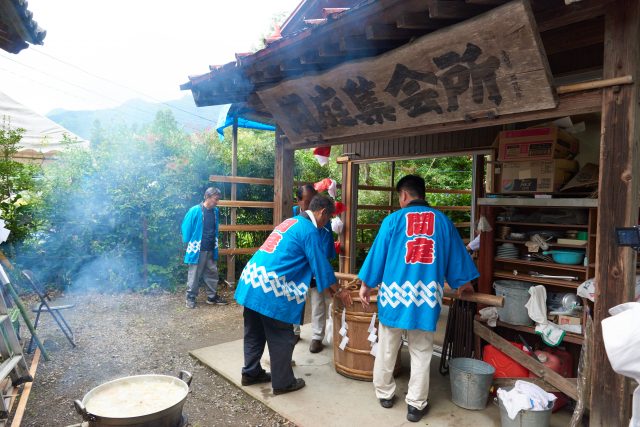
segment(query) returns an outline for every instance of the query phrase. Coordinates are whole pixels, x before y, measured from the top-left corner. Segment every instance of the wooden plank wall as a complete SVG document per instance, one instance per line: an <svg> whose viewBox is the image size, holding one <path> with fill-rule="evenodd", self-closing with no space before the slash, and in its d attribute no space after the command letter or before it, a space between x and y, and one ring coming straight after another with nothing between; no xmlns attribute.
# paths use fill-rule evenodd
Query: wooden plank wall
<svg viewBox="0 0 640 427"><path fill-rule="evenodd" d="M368 140L344 145L344 154L350 154L357 153L357 156L351 156L353 161L380 159L385 160L400 158L425 157L436 155L464 153L468 153L490 149L501 127L496 126L485 128L426 135Z"/></svg>

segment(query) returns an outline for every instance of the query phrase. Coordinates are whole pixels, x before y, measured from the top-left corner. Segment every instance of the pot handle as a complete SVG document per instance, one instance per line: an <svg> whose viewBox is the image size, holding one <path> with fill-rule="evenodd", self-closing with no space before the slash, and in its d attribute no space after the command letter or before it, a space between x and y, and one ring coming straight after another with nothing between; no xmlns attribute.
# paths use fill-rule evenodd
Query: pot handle
<svg viewBox="0 0 640 427"><path fill-rule="evenodd" d="M91 422L97 421L97 417L94 415L88 412L87 411L85 407L81 401L76 399L75 401L74 399L74 406L76 410L82 417L84 421L93 421Z"/></svg>
<svg viewBox="0 0 640 427"><path fill-rule="evenodd" d="M188 385L186 386L190 386L192 379L192 375L190 372L183 370L179 371L179 372L177 377L181 380L185 382Z"/></svg>

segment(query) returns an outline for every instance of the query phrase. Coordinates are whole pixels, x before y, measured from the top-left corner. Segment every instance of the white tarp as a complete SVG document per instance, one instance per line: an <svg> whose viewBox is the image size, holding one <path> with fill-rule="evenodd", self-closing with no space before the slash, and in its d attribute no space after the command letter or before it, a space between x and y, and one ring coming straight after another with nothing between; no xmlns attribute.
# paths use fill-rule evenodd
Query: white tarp
<svg viewBox="0 0 640 427"><path fill-rule="evenodd" d="M74 140L82 146L88 146L88 141L84 140L51 120L33 111L9 97L0 91L0 127L4 122L6 116L12 129L23 128L26 130L22 137L20 144L21 151L32 150L43 154L54 151L61 151L69 146L62 143L65 134L72 140ZM75 143L73 146L78 147Z"/></svg>

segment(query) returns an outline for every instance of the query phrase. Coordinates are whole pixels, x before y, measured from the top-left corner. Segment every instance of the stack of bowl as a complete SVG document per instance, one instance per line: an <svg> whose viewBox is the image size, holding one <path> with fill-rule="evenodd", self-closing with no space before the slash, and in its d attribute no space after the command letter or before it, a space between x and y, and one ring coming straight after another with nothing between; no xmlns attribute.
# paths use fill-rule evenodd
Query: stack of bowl
<svg viewBox="0 0 640 427"><path fill-rule="evenodd" d="M513 259L517 259L519 256L519 251L513 243L503 243L502 245L498 246L497 251L497 257L502 258Z"/></svg>

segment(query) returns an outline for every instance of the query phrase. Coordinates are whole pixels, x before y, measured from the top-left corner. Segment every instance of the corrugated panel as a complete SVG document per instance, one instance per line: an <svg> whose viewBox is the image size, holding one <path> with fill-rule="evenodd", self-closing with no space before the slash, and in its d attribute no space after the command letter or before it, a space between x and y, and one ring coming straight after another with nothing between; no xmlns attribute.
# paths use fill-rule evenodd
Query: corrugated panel
<svg viewBox="0 0 640 427"><path fill-rule="evenodd" d="M491 148L492 144L500 129L499 127L484 128L436 134L372 140L346 144L344 148L344 153L359 153L358 160L407 157L417 157L433 155L441 155L453 153L485 150Z"/></svg>

